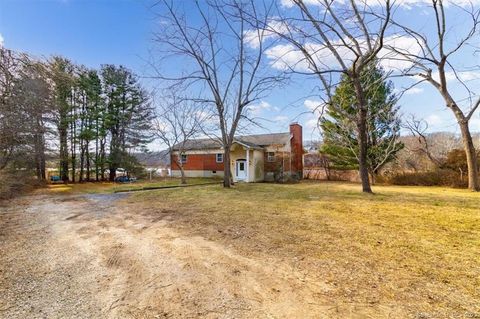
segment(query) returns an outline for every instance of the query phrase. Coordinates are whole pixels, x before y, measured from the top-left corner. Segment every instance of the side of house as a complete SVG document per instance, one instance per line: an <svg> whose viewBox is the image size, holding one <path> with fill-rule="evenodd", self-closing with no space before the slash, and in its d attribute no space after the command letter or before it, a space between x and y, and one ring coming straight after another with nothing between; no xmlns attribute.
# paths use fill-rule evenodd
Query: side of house
<svg viewBox="0 0 480 319"><path fill-rule="evenodd" d="M230 155L230 164L233 181L256 182L274 180L280 176L291 175L302 177L303 167L303 146L302 127L296 123L291 123L289 132L281 133L240 136L234 139ZM178 147L174 147L171 163L173 176L180 176L180 169L177 164L177 160L181 160L187 177L223 177L224 161L224 152L220 142L212 139L198 139L185 141L184 152L180 153Z"/></svg>

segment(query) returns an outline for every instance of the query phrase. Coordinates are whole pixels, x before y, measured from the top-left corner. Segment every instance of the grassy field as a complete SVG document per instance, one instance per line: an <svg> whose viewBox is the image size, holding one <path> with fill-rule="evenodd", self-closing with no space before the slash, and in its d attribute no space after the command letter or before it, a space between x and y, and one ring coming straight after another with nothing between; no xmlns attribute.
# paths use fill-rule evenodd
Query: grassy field
<svg viewBox="0 0 480 319"><path fill-rule="evenodd" d="M164 178L160 179L146 180L141 180L131 183L94 182L71 184L64 184L60 183L56 184L47 184L45 188L39 189L35 192L38 194L63 194L67 195L74 194L90 194L113 193L117 191L135 190L139 190L145 187L161 187L176 186L180 185L180 179L176 178ZM217 180L202 178L189 178L187 184L191 185L216 182ZM222 181L218 180L218 184Z"/></svg>
<svg viewBox="0 0 480 319"><path fill-rule="evenodd" d="M358 185L342 183L303 183L291 185L265 184L239 184L231 189L224 189L220 186L205 186L181 189L170 189L135 193L125 200L130 209L145 215L167 215L176 222L179 228L232 247L246 256L276 259L289 262L304 270L309 279L324 283L330 287L323 297L339 304L377 305L393 309L403 309L415 318L442 318L447 317L480 318L480 194L464 190L430 187L404 187L378 186L374 188L375 195L360 194Z"/></svg>

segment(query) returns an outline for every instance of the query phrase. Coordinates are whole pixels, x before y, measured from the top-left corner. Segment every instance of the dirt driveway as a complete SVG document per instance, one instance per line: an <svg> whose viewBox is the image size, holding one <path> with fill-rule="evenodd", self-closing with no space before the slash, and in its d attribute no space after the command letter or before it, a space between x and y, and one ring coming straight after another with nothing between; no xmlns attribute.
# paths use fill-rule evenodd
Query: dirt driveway
<svg viewBox="0 0 480 319"><path fill-rule="evenodd" d="M294 265L266 256L260 259L244 256L230 248L176 228L170 214L141 215L116 204L128 195L70 195L53 197L41 196L23 197L0 209L0 317L5 318L286 318L351 317L366 318L377 313L389 314L389 309L358 310L356 305L334 306L316 297L326 293L331 288L317 280L311 280L308 273L296 269Z"/></svg>

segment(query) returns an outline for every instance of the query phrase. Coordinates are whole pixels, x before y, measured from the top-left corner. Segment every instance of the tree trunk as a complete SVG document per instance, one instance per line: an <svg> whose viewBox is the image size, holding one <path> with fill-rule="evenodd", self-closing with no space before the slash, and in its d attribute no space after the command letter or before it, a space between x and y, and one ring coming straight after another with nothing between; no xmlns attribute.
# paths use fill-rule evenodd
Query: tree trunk
<svg viewBox="0 0 480 319"><path fill-rule="evenodd" d="M34 158L35 160L36 176L38 180L42 180L41 169L40 149L39 139L39 135L37 132L34 137L34 144L35 154Z"/></svg>
<svg viewBox="0 0 480 319"><path fill-rule="evenodd" d="M47 178L46 169L46 161L44 152L41 156L40 163L40 168L41 178L44 182Z"/></svg>
<svg viewBox="0 0 480 319"><path fill-rule="evenodd" d="M109 181L113 182L115 181L116 173L116 169L118 168L114 167L111 167L110 165L109 170Z"/></svg>
<svg viewBox="0 0 480 319"><path fill-rule="evenodd" d="M83 182L84 171L85 159L85 149L84 142L81 138L80 143L80 171L79 182Z"/></svg>
<svg viewBox="0 0 480 319"><path fill-rule="evenodd" d="M106 140L104 139L103 138L100 142L100 167L101 181L105 181L105 146Z"/></svg>
<svg viewBox="0 0 480 319"><path fill-rule="evenodd" d="M99 179L99 166L98 168L99 162L99 127L98 114L96 114L96 127L95 146L95 179L98 183ZM97 105L96 108L97 110Z"/></svg>
<svg viewBox="0 0 480 319"><path fill-rule="evenodd" d="M224 171L223 186L226 188L230 188L232 184L231 174L230 159L230 146L228 146L224 148Z"/></svg>
<svg viewBox="0 0 480 319"><path fill-rule="evenodd" d="M329 180L330 182L331 177L330 176L330 169L328 167L324 166L325 175L328 182Z"/></svg>
<svg viewBox="0 0 480 319"><path fill-rule="evenodd" d="M376 184L377 175L378 174L372 171L370 174L371 184L374 185Z"/></svg>
<svg viewBox="0 0 480 319"><path fill-rule="evenodd" d="M183 165L182 163L178 163L180 164L178 165L180 169L181 177L181 184L183 185L187 184L187 180L185 174L184 167L183 169Z"/></svg>
<svg viewBox="0 0 480 319"><path fill-rule="evenodd" d="M118 130L119 129L111 129L111 138L110 145L109 149L110 149L108 160L109 164L109 181L113 182L115 180L117 168L121 167L120 154L120 147L118 137L119 139Z"/></svg>
<svg viewBox="0 0 480 319"><path fill-rule="evenodd" d="M480 186L478 178L478 167L476 151L473 142L471 134L468 125L468 121L464 120L458 122L461 130L462 138L466 155L468 171L468 188L473 191L480 191Z"/></svg>
<svg viewBox="0 0 480 319"><path fill-rule="evenodd" d="M90 154L89 149L90 149L89 145L89 141L87 141L86 146L86 179L89 183L90 179Z"/></svg>
<svg viewBox="0 0 480 319"><path fill-rule="evenodd" d="M359 151L359 172L361 180L362 186L362 191L365 193L372 193L369 177L368 163L367 159L368 149L367 124L366 125L367 117L367 110L365 104L365 100L363 90L361 86L360 79L352 79L355 89L357 101L357 124Z"/></svg>
<svg viewBox="0 0 480 319"><path fill-rule="evenodd" d="M366 193L372 193L371 187L370 185L368 168L367 157L368 148L367 147L367 136L365 128L364 116L360 114L359 119L357 124L359 139L358 137L359 149L359 170L362 186L362 191ZM361 114L366 112L360 111Z"/></svg>
<svg viewBox="0 0 480 319"><path fill-rule="evenodd" d="M76 113L75 96L75 92L74 92L71 98L72 114L71 122L70 123L71 135L70 139L71 147L71 158L72 178L72 183L75 183L76 179Z"/></svg>
<svg viewBox="0 0 480 319"><path fill-rule="evenodd" d="M38 151L37 155L38 159L38 175L39 179L43 181L46 180L46 168L45 147L45 141L43 133L39 133L37 143L38 141Z"/></svg>
<svg viewBox="0 0 480 319"><path fill-rule="evenodd" d="M59 128L60 146L60 175L61 179L64 183L68 183L69 181L69 167L68 163L69 161L68 157L67 138L67 129L61 124L63 126Z"/></svg>
<svg viewBox="0 0 480 319"><path fill-rule="evenodd" d="M72 183L75 183L76 179L76 159L75 150L75 146L73 146L74 148L72 150L71 160L72 174L72 179L71 177Z"/></svg>

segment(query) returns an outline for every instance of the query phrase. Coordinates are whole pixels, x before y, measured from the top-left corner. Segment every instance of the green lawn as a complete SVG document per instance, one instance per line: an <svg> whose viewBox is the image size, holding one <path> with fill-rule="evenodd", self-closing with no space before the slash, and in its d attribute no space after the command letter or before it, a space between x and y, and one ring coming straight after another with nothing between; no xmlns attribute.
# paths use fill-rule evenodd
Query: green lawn
<svg viewBox="0 0 480 319"><path fill-rule="evenodd" d="M296 263L312 277L334 288L325 297L340 302L400 307L417 318L469 317L480 318L480 194L462 190L433 187L408 187L374 186L375 195L361 194L359 185L344 183L322 183L304 182L290 185L270 184L239 184L231 189L224 189L220 186L203 186L181 189L169 189L135 193L124 202L142 214L170 215L179 228L228 245L248 256L277 259Z"/></svg>

